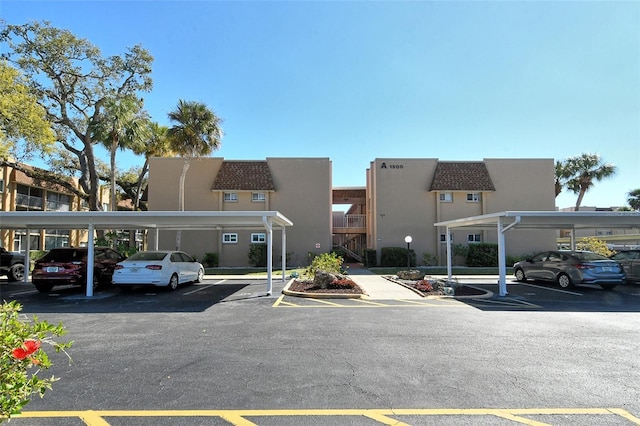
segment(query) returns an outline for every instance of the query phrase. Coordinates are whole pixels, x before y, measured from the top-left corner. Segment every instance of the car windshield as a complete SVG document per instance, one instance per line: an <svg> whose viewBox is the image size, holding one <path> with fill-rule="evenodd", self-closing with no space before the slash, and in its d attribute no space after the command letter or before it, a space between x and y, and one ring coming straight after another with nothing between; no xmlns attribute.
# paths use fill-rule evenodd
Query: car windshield
<svg viewBox="0 0 640 426"><path fill-rule="evenodd" d="M129 257L127 260L135 260L158 261L163 260L164 258L167 254L166 252L138 252Z"/></svg>
<svg viewBox="0 0 640 426"><path fill-rule="evenodd" d="M595 253L589 252L574 252L573 254L574 256L582 261L589 261L606 260L610 260L606 257Z"/></svg>

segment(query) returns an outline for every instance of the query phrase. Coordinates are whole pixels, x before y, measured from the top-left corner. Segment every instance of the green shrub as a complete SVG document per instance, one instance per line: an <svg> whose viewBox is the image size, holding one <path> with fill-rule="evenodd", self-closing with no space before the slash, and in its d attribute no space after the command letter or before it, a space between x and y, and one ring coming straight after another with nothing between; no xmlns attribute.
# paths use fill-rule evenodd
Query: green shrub
<svg viewBox="0 0 640 426"><path fill-rule="evenodd" d="M472 267L494 267L498 266L498 245L489 243L468 244L468 251L466 261L467 266Z"/></svg>
<svg viewBox="0 0 640 426"><path fill-rule="evenodd" d="M309 279L315 277L316 272L321 270L329 273L338 274L341 272L342 262L343 264L343 258L334 252L329 253L324 253L319 255L315 257L305 271L305 276Z"/></svg>
<svg viewBox="0 0 640 426"><path fill-rule="evenodd" d="M248 256L248 260L250 265L257 267L267 267L267 248L266 244L251 244L249 249Z"/></svg>
<svg viewBox="0 0 640 426"><path fill-rule="evenodd" d="M363 252L363 263L365 267L376 267L377 265L377 251L374 249L365 249Z"/></svg>
<svg viewBox="0 0 640 426"><path fill-rule="evenodd" d="M414 250L410 249L409 251L403 247L383 247L381 250L381 267L399 267L416 266L416 255Z"/></svg>
<svg viewBox="0 0 640 426"><path fill-rule="evenodd" d="M20 413L25 405L29 403L32 395L38 395L42 397L46 391L52 388L52 384L58 379L53 376L46 378L38 377L45 370L51 367L52 363L44 349L43 344L50 345L56 352L63 351L71 347L72 342L58 343L54 341L53 337L61 336L67 332L61 324L53 325L34 317L32 321L23 319L20 313L23 306L14 301L0 303L0 423L14 415Z"/></svg>
<svg viewBox="0 0 640 426"><path fill-rule="evenodd" d="M425 266L434 266L438 264L438 257L430 253L426 252L425 252L422 259Z"/></svg>
<svg viewBox="0 0 640 426"><path fill-rule="evenodd" d="M208 267L218 267L219 265L219 257L218 253L214 252L208 252L204 254L202 264L203 262L203 266Z"/></svg>

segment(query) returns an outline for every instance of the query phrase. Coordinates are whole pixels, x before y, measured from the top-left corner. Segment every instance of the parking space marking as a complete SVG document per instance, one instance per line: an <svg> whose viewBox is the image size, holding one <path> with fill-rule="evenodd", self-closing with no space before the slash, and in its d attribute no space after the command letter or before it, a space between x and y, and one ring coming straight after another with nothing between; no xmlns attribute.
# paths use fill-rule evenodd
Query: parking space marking
<svg viewBox="0 0 640 426"><path fill-rule="evenodd" d="M531 287L541 289L558 292L568 294L579 296L584 296L582 295L584 294L571 291L554 288L550 288L545 286L538 285L525 283L518 283L519 285Z"/></svg>
<svg viewBox="0 0 640 426"><path fill-rule="evenodd" d="M210 284L194 284L197 288L193 290L188 292L184 292L183 295L189 295L200 291L205 290L217 284L225 283L226 279L225 281L224 279L217 282Z"/></svg>
<svg viewBox="0 0 640 426"><path fill-rule="evenodd" d="M423 301L412 299L369 300L356 298L338 299L331 299L331 301L326 299L308 298L300 298L282 295L273 303L272 307L277 308L388 308L407 307L456 308L472 308L472 307L457 300L447 299L438 299L437 301L432 299L426 299ZM301 301L298 303L294 302L296 299Z"/></svg>
<svg viewBox="0 0 640 426"><path fill-rule="evenodd" d="M543 426L550 424L531 418L538 415L562 415L566 422L566 416L581 416L585 415L608 416L614 416L627 421L631 424L640 425L640 418L622 408L530 408L510 409L488 408L469 408L451 409L443 408L441 409L319 409L227 410L97 410L75 411L27 411L11 417L19 423L19 419L38 418L79 418L88 426L110 426L105 418L114 417L185 417L217 417L237 426L257 426L247 417L279 417L283 418L316 416L329 417L366 417L384 425L409 426L395 417L401 416L449 417L456 416L493 416L528 425Z"/></svg>

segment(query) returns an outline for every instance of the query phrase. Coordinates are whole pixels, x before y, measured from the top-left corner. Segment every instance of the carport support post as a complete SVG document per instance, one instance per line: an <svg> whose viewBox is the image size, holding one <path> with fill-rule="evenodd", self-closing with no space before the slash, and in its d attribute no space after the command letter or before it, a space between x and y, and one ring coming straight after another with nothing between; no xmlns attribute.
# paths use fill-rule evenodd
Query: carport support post
<svg viewBox="0 0 640 426"><path fill-rule="evenodd" d="M26 238L25 255L24 274L23 278L23 282L26 283L28 282L28 279L30 267L30 230L26 228Z"/></svg>
<svg viewBox="0 0 640 426"><path fill-rule="evenodd" d="M446 228L446 242L447 264L447 268L448 282L451 282L452 278L452 259L451 240L450 229L448 225Z"/></svg>
<svg viewBox="0 0 640 426"><path fill-rule="evenodd" d="M94 263L94 227L93 223L89 223L88 228L88 235L87 258L86 287L86 297L93 297L93 285Z"/></svg>
<svg viewBox="0 0 640 426"><path fill-rule="evenodd" d="M272 293L272 273L273 261L272 263L273 246L272 223L263 215L263 221L265 228L267 232L267 270L267 294L269 297Z"/></svg>
<svg viewBox="0 0 640 426"><path fill-rule="evenodd" d="M498 248L498 259L499 279L498 283L499 287L499 296L507 296L506 281L506 270L505 251L504 247L505 243L504 233L508 228L506 229L503 227L502 218L499 218L497 222Z"/></svg>
<svg viewBox="0 0 640 426"><path fill-rule="evenodd" d="M282 227L281 241L282 249L282 282L285 282L286 270L286 234L285 227Z"/></svg>

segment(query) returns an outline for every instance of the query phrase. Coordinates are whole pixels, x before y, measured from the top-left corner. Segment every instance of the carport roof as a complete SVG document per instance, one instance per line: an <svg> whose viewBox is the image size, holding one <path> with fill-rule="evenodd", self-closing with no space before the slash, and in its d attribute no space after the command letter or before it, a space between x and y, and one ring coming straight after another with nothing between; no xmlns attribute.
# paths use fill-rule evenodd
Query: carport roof
<svg viewBox="0 0 640 426"><path fill-rule="evenodd" d="M74 212L51 212L18 211L0 213L0 229L38 229L43 228L66 229L86 229L90 223L96 229L142 229L187 230L224 229L235 228L240 229L265 228L266 222L277 228L284 228L294 224L278 211L138 211L96 212L92 211Z"/></svg>
<svg viewBox="0 0 640 426"><path fill-rule="evenodd" d="M542 228L553 229L574 229L603 227L610 228L635 228L640 227L640 212L613 211L585 211L569 212L547 211L505 211L488 214L434 223L434 226L446 226L452 228L460 227L487 228L494 228L500 220L504 225L514 224L513 228L524 229L538 229Z"/></svg>

